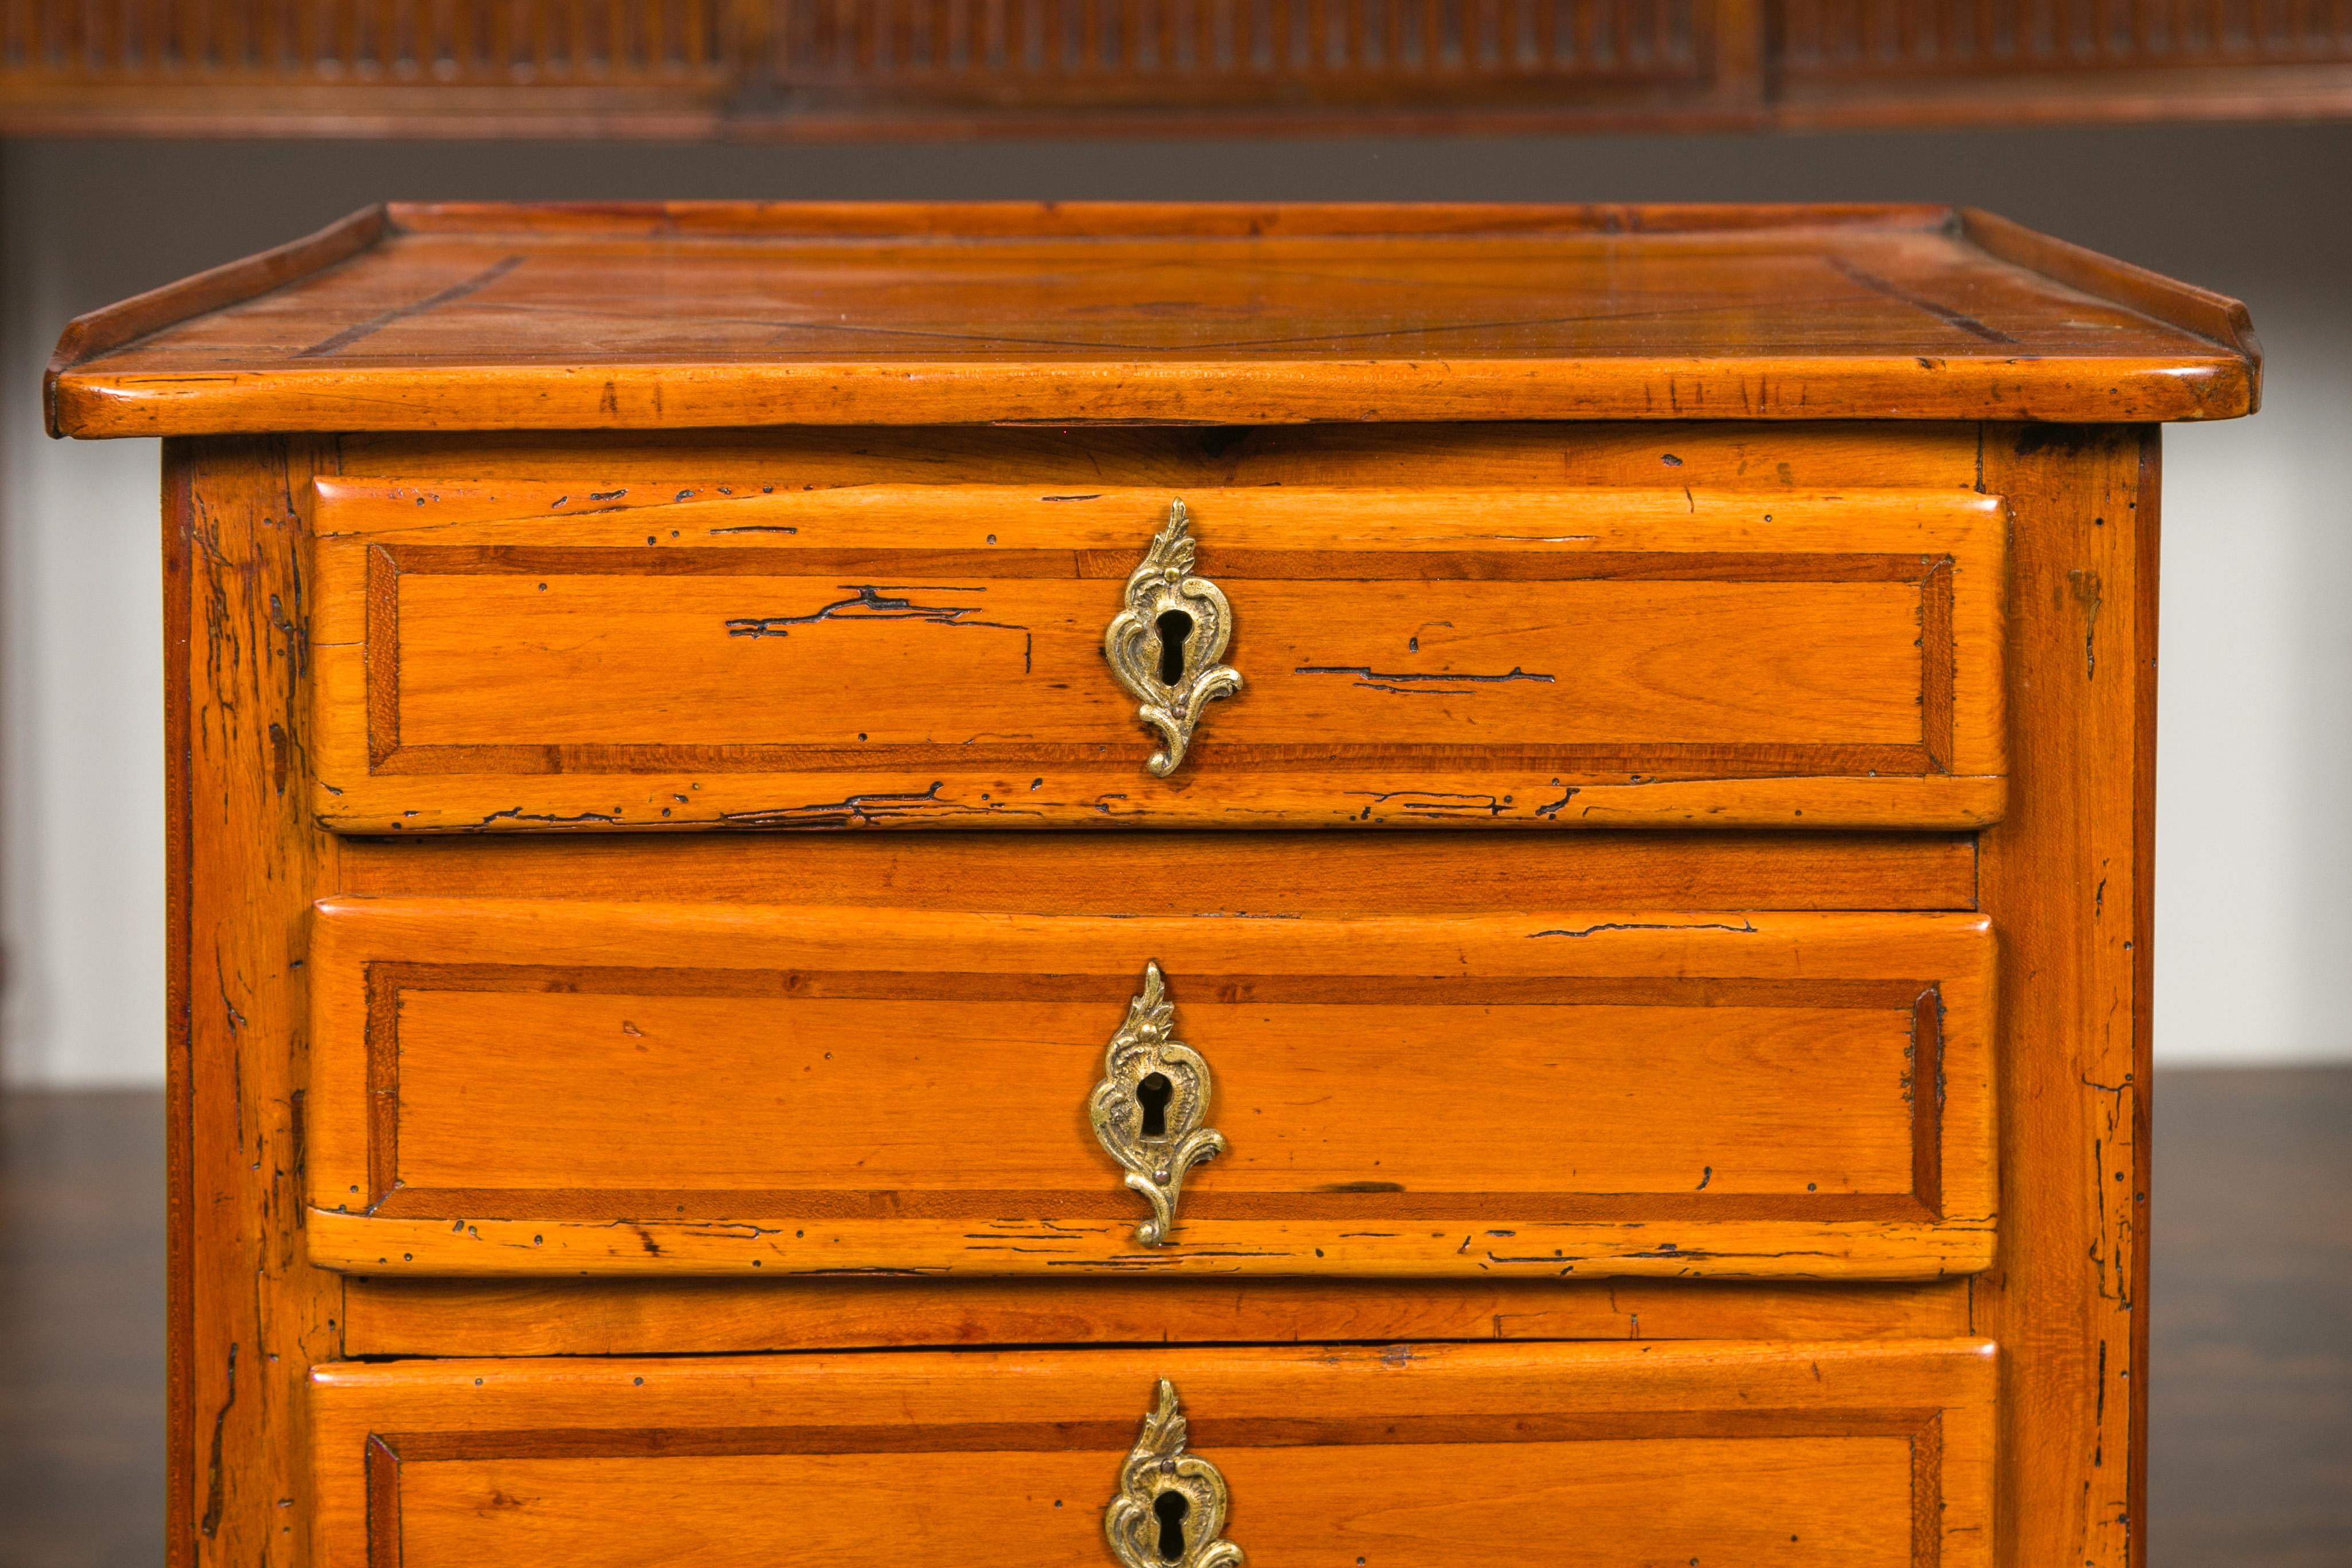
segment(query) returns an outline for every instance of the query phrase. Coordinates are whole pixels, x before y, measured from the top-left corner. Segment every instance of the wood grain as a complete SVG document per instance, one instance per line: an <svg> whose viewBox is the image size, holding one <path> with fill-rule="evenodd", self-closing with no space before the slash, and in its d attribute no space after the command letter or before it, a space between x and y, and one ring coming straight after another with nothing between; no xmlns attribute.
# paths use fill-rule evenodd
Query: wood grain
<svg viewBox="0 0 2352 1568"><path fill-rule="evenodd" d="M1955 214L1937 208L1334 208L1303 221L1265 207L866 207L716 205L539 210L389 208L384 238L346 262L51 373L51 428L89 437L279 430L711 427L782 424L1133 421L1205 423L1630 418L2017 418L2075 421L2228 417L2252 406L2259 365L2250 349L2201 337L2148 315L2143 278L2112 302L2095 267L2063 283L1972 245ZM118 336L101 319L82 329L93 342Z"/></svg>
<svg viewBox="0 0 2352 1568"><path fill-rule="evenodd" d="M1631 820L1965 826L1996 815L2005 753L2000 668L2004 517L1998 500L1895 489L1843 497L1617 489L1549 493L1225 489L1184 496L1108 486L1071 493L953 484L775 493L709 484L647 497L583 476L534 485L337 479L320 489L317 812L345 832L551 826L1394 823L1434 819L1561 826ZM1211 710L1185 769L1159 782L1139 768L1152 743L1099 651L1125 579L1179 498L1202 545L1198 567L1234 600L1244 691Z"/></svg>
<svg viewBox="0 0 2352 1568"><path fill-rule="evenodd" d="M392 1273L831 1272L856 1268L1059 1276L1092 1268L1160 1271L1931 1276L1980 1268L1991 1253L1990 1094L1982 1027L1990 978L1990 933L1980 917L1625 913L1276 921L984 916L782 907L335 900L314 922L310 1256L327 1265ZM1138 1206L1083 1123L1083 1104L1149 958L1169 973L1182 1037L1210 1058L1231 1152L1189 1183L1176 1246L1145 1251L1131 1239Z"/></svg>
<svg viewBox="0 0 2352 1568"><path fill-rule="evenodd" d="M340 890L351 896L469 897L490 888L505 898L665 902L724 901L1095 915L1476 914L1517 908L1656 908L1745 911L1788 910L1958 910L1975 907L1975 842L1970 835L1634 830L1556 834L1505 830L1471 836L1433 828L1359 836L1239 833L1012 835L945 831L921 835L463 836L342 841Z"/></svg>
<svg viewBox="0 0 2352 1568"><path fill-rule="evenodd" d="M2015 1563L2137 1563L2144 1530L2130 1482L2146 1430L2134 1419L2147 1301L2137 1293L2145 1244L2145 1126L2137 1105L2147 1070L2142 955L2150 841L2146 831L2155 626L2140 617L2154 597L2155 539L2142 531L2144 458L2156 432L2131 428L2072 432L2017 426L1988 429L1986 483L2010 498L2019 523L2013 539L2012 713L2020 749L2010 816L1981 836L1983 905L2001 933L2007 984L2001 987L1999 1077L2010 1113L2000 1132L2004 1200L2001 1251L1976 1293L1979 1326L2001 1342L2009 1418L2002 1459L2003 1508Z"/></svg>
<svg viewBox="0 0 2352 1568"><path fill-rule="evenodd" d="M1708 1557L1748 1563L1970 1568L1991 1563L1992 1347L1967 1340L1879 1343L1400 1347L1392 1351L1171 1350L595 1362L463 1362L320 1368L312 1385L323 1565L642 1562L642 1521L659 1517L713 1563L923 1562L949 1551L971 1562L1088 1564L1101 1561L1100 1514L1156 1378L1175 1380L1191 1422L1192 1447L1224 1472L1234 1498L1229 1537L1267 1563L1328 1556L1334 1540L1364 1557L1465 1564L1534 1555L1579 1564Z"/></svg>
<svg viewBox="0 0 2352 1568"><path fill-rule="evenodd" d="M1139 1415L1132 1389L1018 1408L1021 1377L989 1380L983 1415L956 1415L951 1376L923 1355L745 1356L653 1426L629 1426L621 1412L646 1386L666 1397L681 1352L996 1347L980 1354L1029 1356L1043 1381L1098 1355L1226 1357L1240 1460L1314 1499L1283 1510L1311 1529L1344 1496L1329 1471L1264 1459L1272 1435L1318 1436L1344 1476L1405 1456L1429 1488L1485 1500L1484 1517L1347 1510L1392 1557L1507 1539L1515 1556L1560 1556L1535 1520L1573 1506L1572 1548L1689 1562L1668 1535L1684 1521L1721 1534L1695 1554L1717 1561L1985 1561L2123 1567L2144 1555L2146 1102L2156 448L2142 421L2168 414L2227 414L2254 405L2256 345L2233 303L2055 245L1977 215L1938 209L404 209L375 243L87 323L58 382L58 421L79 429L295 428L270 439L173 445L166 492L172 840L172 1527L176 1562L331 1561L367 1488L367 1437L389 1457L375 1470L380 1519L407 1513L418 1554L643 1558L642 1515L730 1527L748 1486L801 1486L813 1466L852 1461L883 1512L949 1531L909 1466L977 1461L972 1444L907 1453L976 1421L1009 1463L1049 1462L1069 1440L1116 1458ZM1437 759L1404 756L1412 789L1394 835L901 835L894 844L720 835L341 843L314 827L307 797L323 737L310 723L319 580L302 568L313 471L410 493L384 502L446 506L453 531L498 526L515 494L551 500L579 487L613 510L568 522L565 538L397 538L385 505L385 548L509 586L554 559L523 550L609 550L625 572L573 572L608 591L614 583L865 582L854 549L907 552L912 535L781 544L748 535L734 559L760 571L677 574L658 517L776 486L754 505L855 510L839 487L1017 487L1041 496L1193 495L1237 514L1287 491L1474 492L1495 517L1536 517L1568 490L1620 517L1683 500L1686 554L1713 557L1675 589L1916 589L1916 638L1943 638L1939 581L1952 581L1952 749L1947 758L1926 716L1946 700L1935 659L1905 689L1920 725L1890 742L1869 704L1892 711L1889 667L1849 658L1856 746L1917 745L1920 773L1848 777L1883 801L1894 785L1938 781L1969 737L1969 582L1920 575L1779 583L1723 578L1720 545L1741 508L1759 517L1891 490L1934 491L1948 510L2005 505L2014 516L1977 736L2014 736L2006 816L1839 818L1835 796L1772 821L1775 831L1711 830L1750 808L1702 770L1663 786L1699 790L1672 831L1454 833L1485 805ZM792 1058L755 1045L758 1008L902 1009L865 1029L894 1084L918 1081L911 1011L969 1013L963 1048L993 1061L975 1093L914 1097L935 1124L978 1113L992 1130L1045 1077L1040 1043L1087 1014L1073 1058L1097 1052L1125 971L1048 957L1055 932L1135 966L1134 940L1180 934L1228 995L1175 992L1217 1054L1250 1064L1223 1088L1229 1108L1283 1104L1250 1090L1266 1018L1343 1060L1454 1066L1333 1023L1391 1007L1444 1026L1463 1069L1507 1087L1527 1079L1530 1011L1639 1013L1675 1082L1611 1080L1614 1057L1573 1029L1557 1035L1560 1060L1577 1060L1574 1093L1515 1089L1517 1135L1460 1135L1421 1157L1461 1178L1401 1192L1281 1192L1264 1161L1200 1174L1200 1227L1269 1226L1249 1244L1306 1258L1331 1278L1220 1281L1188 1259L1170 1273L1063 1278L776 1279L739 1235L671 1215L569 1269L640 1269L638 1277L403 1279L580 1221L481 1216L483 1192L563 1192L644 1212L649 1198L808 1191L800 1160L836 1172L856 1115L829 1114L800 1150L760 1138L694 1140L696 1121L739 1130L762 1105L681 1098L692 1074L646 1074L636 1042L687 1019L746 1082ZM1516 938L1528 957L1463 963L1497 909L1785 931L1806 921L1960 931L1979 963L1988 926L2000 935L2004 983L1966 1007L1942 965L1822 969L1817 939L1791 942L1805 971L1726 974L1699 948L1753 940L1732 930L1592 974L1549 947L1614 938ZM1769 1251L1796 1273L1790 1225L1769 1212L1726 1218L1705 1258L1660 1235L1706 1217L1676 1204L1906 1202L1990 1217L1990 1170L2004 1178L1998 1239L1969 1228L1941 1256L1916 1245L1906 1285L1560 1278L1557 1268L1732 1268ZM1456 1279L1392 1279L1389 1237L1339 1237L1334 1216L1234 1217L1213 1212L1268 1200L1392 1205L1496 1193L1659 1205L1635 1233L1626 1217L1539 1221L1580 1226L1600 1246L1545 1242ZM415 1058L312 1038L310 975L352 975L330 943L303 946L303 916L318 899L440 909L441 948L415 923L374 958ZM1343 577L1297 574L1286 538L1211 538L1243 586L1275 580L1307 604L1330 582L1454 594L1462 584L1533 593L1664 592L1612 563L1611 577L1531 574L1521 556L1562 547L1486 541L1479 578L1364 573L1364 558L1398 542L1323 538ZM1688 1191L1582 1192L1538 1163L1545 1123L1610 1126L1571 1100L1598 1087L1654 1107L1675 1088L1696 1110L1608 1156L1634 1176L1688 1164L1694 1128L1784 1163L1703 1160ZM1983 1069L1954 1082L1928 1134L1916 1095L1905 1127L1870 1089L1870 1064L1891 1060L1892 991L1866 1006L1832 1006L1890 980L1936 980L1940 1044L1975 1040ZM1078 1192L1045 1140L992 1139L959 1181L898 1210L821 1219L877 1258L972 1192ZM1769 1012L1822 1018L1841 1049L1776 1057L1819 1103L1738 1142ZM876 963L856 953L712 962L713 946L801 940L773 910L823 906L864 948L898 953L946 931L989 962ZM2000 1393L1979 1350L1942 1397L1906 1372L1857 1383L1821 1355L1869 1358L1872 1369L1907 1363L1909 1337L2000 1343ZM1376 1390L1431 1356L1528 1356L1384 1419ZM852 823L923 807L847 773L764 824ZM1290 1127L1300 1168L1339 1179L1393 1108L1370 1101L1357 1079L1335 1087L1358 1149L1311 1142ZM887 1394L891 1413L932 1412L853 1453L812 1453L860 1417L873 1388L926 1382L945 1404ZM454 1418L507 1399L502 1371L482 1360L347 1366L341 1354L459 1355L478 1349L556 1359L507 1369L540 1381L505 1416ZM588 1105L601 1127L627 1111L674 1139L650 1158L626 1137L573 1141L538 1129L547 1108ZM1960 1439L1992 1458L1993 1494L1936 1514L1918 1506ZM316 1510L296 1456L309 1440L300 1384L320 1365L332 1495ZM310 1211L298 1187L357 1163L375 1215ZM834 1375L848 1389L830 1418L800 1384L764 1416L742 1381ZM1799 1248L1850 1257L1885 1243L1889 1219L1830 1222ZM1812 1414L1847 1423L1763 1436L1736 1409L1845 1401ZM1068 574L989 579L1021 585L1116 585L1084 573L1086 541L1018 541L1030 552L1062 551ZM830 344L839 325L953 332L952 348ZM1402 670L1365 657L1317 661L1335 670L1447 676L1551 672L1535 662ZM480 951L481 931L524 909L523 925L589 940ZM449 658L435 721L496 727L507 712L467 707ZM762 550L835 550L816 578L766 578ZM1335 1414L1265 1369L1306 1380L1365 1368ZM1650 1016L1697 1016L1735 1034L1722 1058L1690 1049L1691 1034ZM373 1088L415 1091L370 1164ZM1281 756L1254 760L1262 805L1296 811ZM1888 1411L1941 1411L1894 1468ZM1359 1441L1407 1417L1447 1416L1433 1444ZM1267 421L1264 429L1093 426L1096 417ZM898 1163L887 1188L835 1176L828 1192L910 1192L903 1146L865 1156ZM1423 931L1414 963L1383 968L1380 930ZM561 1498L554 1536L494 1499ZM767 1558L807 1551L807 1532L719 1545ZM1840 820L1958 824L1929 832L1822 832ZM1103 275L1021 295L1050 266L1097 266ZM369 1273L343 1285L302 1258L367 1258ZM1311 1340L1298 1352L1215 1350L1213 1339ZM1792 1444L1768 1484L1744 1444ZM1030 1335L1086 1341L1080 1352L1003 1352ZM1799 1543L1737 1532L1796 1513ZM1566 745L1559 733L1515 721L1512 745ZM1657 1376L1654 1355L1697 1355L1689 1381ZM1188 1350L1117 1350L1103 1336L1188 1342ZM1336 334L1405 329L1412 351ZM1317 282L1330 264L1364 262L1359 283ZM563 1082L547 1067L584 1040L583 1064ZM1954 1174L1973 1171L1984 1206L1963 1207ZM1422 1093L1421 1120L1458 1112L1442 1093ZM406 1158L441 1186L395 1187ZM1280 1557L1295 1546L1269 1522L1255 1542ZM1412 993L1334 999L1309 984ZM636 1015L648 998L674 1009L660 1031ZM1443 1352L1399 1349L1391 1340L1464 1340ZM1423 745L1394 716L1380 745ZM1056 421L1052 426L940 425L977 418ZM1836 1032L1874 1008L1890 1015L1856 1036ZM367 1337L352 1340L347 1300L362 1301ZM375 783L431 783L434 773L383 773ZM1871 616L1829 616L1840 638ZM1851 1181L1822 1183L1823 1149ZM635 289L633 315L599 311ZM1927 1027L1917 991L1903 1030ZM1311 343L1272 343L1283 321Z"/></svg>
<svg viewBox="0 0 2352 1568"><path fill-rule="evenodd" d="M166 446L163 501L167 791L169 1279L170 1314L167 1547L175 1568L301 1559L310 1521L299 1385L306 1366L338 1352L341 1284L301 1257L302 1101L306 1054L303 912L331 880L335 843L310 825L300 782L308 720L302 690L308 657L299 557L309 478L324 456L305 443L243 441Z"/></svg>
<svg viewBox="0 0 2352 1568"><path fill-rule="evenodd" d="M1106 483L1183 489L1287 486L1549 489L1587 487L1748 490L1775 496L1896 487L1979 493L1979 427L1974 424L1928 421L1846 423L1819 417L1800 421L1681 419L1624 422L1300 425L1255 426L781 426L753 429L639 431L624 443L598 432L345 432L335 443L348 473L401 476L419 484L593 480L591 491L630 490L612 505L669 500L680 488L796 490L848 485L989 483L1046 487L1041 493L1084 493Z"/></svg>
<svg viewBox="0 0 2352 1568"><path fill-rule="evenodd" d="M1492 1279L1472 1287L1454 1280L1059 1279L1049 1290L1019 1281L982 1279L499 1279L358 1278L346 1279L344 1351L353 1356L631 1355L1020 1344L1272 1343L1563 1340L1804 1340L1961 1338L1970 1334L1968 1279L1917 1283Z"/></svg>

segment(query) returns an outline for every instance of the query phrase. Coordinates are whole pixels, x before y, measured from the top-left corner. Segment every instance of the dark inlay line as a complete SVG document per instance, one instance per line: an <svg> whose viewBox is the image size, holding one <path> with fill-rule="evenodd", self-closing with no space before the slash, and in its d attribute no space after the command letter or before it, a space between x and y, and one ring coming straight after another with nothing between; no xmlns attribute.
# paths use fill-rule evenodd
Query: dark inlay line
<svg viewBox="0 0 2352 1568"><path fill-rule="evenodd" d="M1950 556L1930 553L1795 552L1603 551L1491 551L1466 541L1461 547L1365 551L1202 547L1199 570L1221 580L1385 582L1599 581L1771 583L1924 584ZM1125 581L1136 567L1132 551L1087 549L927 550L789 546L427 545L377 544L401 573L440 575L717 576L822 577L901 586L923 578L939 587L958 577L971 583L1029 579Z"/></svg>
<svg viewBox="0 0 2352 1568"><path fill-rule="evenodd" d="M965 1253L1044 1256L1072 1266L1171 1264L1226 1255L1179 1244L1149 1259L1134 1256L1129 1237L1138 1205L1132 1194L1118 1189L530 1188L391 1186L362 1213L371 1218L449 1224L534 1221L641 1228L638 1239L656 1257L664 1242L689 1230L720 1241L788 1248L803 1237L763 1244L763 1234L813 1223L876 1221L962 1224ZM1721 1247L1702 1228L1627 1253L1600 1239L1517 1234L1531 1226L1704 1226L1714 1224L1865 1225L1933 1227L1941 1218L1913 1194L1899 1192L1584 1192L1188 1191L1183 1206L1190 1221L1351 1224L1356 1239L1388 1239L1405 1250L1442 1249L1479 1267L1521 1266L1557 1278L1597 1259L1602 1267L1626 1256L1697 1265L1790 1255L1785 1239ZM1455 1231L1423 1240L1399 1230L1373 1233L1363 1226L1429 1226ZM810 1250L800 1267L826 1271L838 1266ZM1297 1256L1307 1245L1292 1240L1276 1250L1243 1256ZM1823 1272L1838 1268L1842 1253L1816 1252Z"/></svg>
<svg viewBox="0 0 2352 1568"><path fill-rule="evenodd" d="M2015 345L2020 341L1967 314L1906 290L1856 266L1843 257L1827 257L1828 265L1848 279L1878 293L1925 312L1987 342Z"/></svg>
<svg viewBox="0 0 2352 1568"><path fill-rule="evenodd" d="M479 1461L502 1458L688 1458L811 1454L1122 1452L1136 1441L1133 1420L1077 1419L988 1422L817 1424L768 1426L567 1427L372 1434L370 1439L404 1463ZM1935 1410L1868 1407L1807 1410L1766 1408L1677 1412L1376 1415L1349 1418L1192 1416L1194 1447L1255 1447L1517 1444L1643 1438L1912 1436L1938 1414Z"/></svg>
<svg viewBox="0 0 2352 1568"><path fill-rule="evenodd" d="M1170 979L1178 1005L1315 1005L1378 1006L1397 1005L1712 1007L1887 1012L1911 1026L1915 1006L1939 999L1936 982L1912 978L1513 975L1312 974L1175 974ZM992 1003L1126 1003L1139 984L1136 973L888 971L499 963L434 963L376 960L367 965L369 978L404 992L510 994L616 995L635 998L707 997Z"/></svg>
<svg viewBox="0 0 2352 1568"><path fill-rule="evenodd" d="M836 801L793 804L727 814L720 819L742 826L855 811L1009 818L1040 814L1011 803L976 804L948 795L938 772L1052 764L1071 770L1057 784L1066 792L1109 791L1129 779L1140 748L1109 742L1056 742L854 744L655 744L582 743L403 746L371 762L375 776L656 774L685 770L738 774L797 773L872 774L900 769L919 770L929 782L924 789L867 791ZM1356 764L1387 768L1417 763L1485 773L1518 767L1556 772L1578 784L1727 778L1924 777L1931 769L1924 745L1659 742L1643 746L1316 742L1255 744L1203 741L1191 753L1202 766L1288 773ZM1343 789L1337 796L1409 810L1500 816L1512 805L1498 795ZM591 813L571 820L610 822L617 819ZM1071 804L1066 795L1047 798L1058 806Z"/></svg>
<svg viewBox="0 0 2352 1568"><path fill-rule="evenodd" d="M1435 694L1464 694L1435 689L1464 684L1502 684L1517 682L1554 683L1556 678L1552 674L1527 672L1517 665L1507 673L1493 674L1395 672L1376 671L1368 667L1329 667L1304 666L1294 668L1295 675L1334 675L1352 677L1358 686L1374 689L1396 689L1403 687Z"/></svg>
<svg viewBox="0 0 2352 1568"><path fill-rule="evenodd" d="M298 351L292 357L298 359L330 356L404 320L421 315L481 290L520 266L528 258L518 254L504 258L473 277L424 299L384 312L363 322L354 324L317 343Z"/></svg>

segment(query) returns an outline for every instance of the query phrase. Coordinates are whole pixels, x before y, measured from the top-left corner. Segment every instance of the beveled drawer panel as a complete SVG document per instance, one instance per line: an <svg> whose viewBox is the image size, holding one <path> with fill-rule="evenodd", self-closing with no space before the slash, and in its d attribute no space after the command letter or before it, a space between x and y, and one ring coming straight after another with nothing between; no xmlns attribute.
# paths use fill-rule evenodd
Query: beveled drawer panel
<svg viewBox="0 0 2352 1568"><path fill-rule="evenodd" d="M1994 1247L1990 928L1979 915L1622 913L1286 919L974 915L904 910L438 899L339 899L314 913L307 1238L315 1262L373 1274L783 1273L862 1269L1066 1276L1075 1271L1932 1278L1984 1268ZM1154 1011L1176 1054L1128 1055ZM1138 1226L1165 1221L1158 1247Z"/></svg>
<svg viewBox="0 0 2352 1568"><path fill-rule="evenodd" d="M1416 490L1269 488L1052 493L1000 485L878 486L789 494L688 489L651 497L581 479L453 486L349 477L318 480L315 810L348 832L536 827L1371 824L1976 826L1998 817L2003 793L2001 618L2005 507L1978 493L1891 489L1811 495L1694 489ZM1129 583L1160 536L1167 590ZM1147 702L1171 710L1184 745L1138 721ZM1107 631L1124 610L1137 616L1117 658L1106 659Z"/></svg>
<svg viewBox="0 0 2352 1568"><path fill-rule="evenodd" d="M414 1362L319 1366L310 1391L316 1559L325 1568L633 1568L650 1560L744 1568L851 1563L908 1568L948 1561L990 1568L1100 1568L1126 1561L1212 1564L1221 1540L1255 1565L1348 1562L1461 1568L1537 1562L1582 1568L1693 1561L1768 1568L1982 1568L1992 1562L1993 1355L1979 1341L1879 1343L1580 1344L869 1354L712 1359ZM1118 1556L1106 1538L1141 1512L1145 1549ZM1178 1420L1144 1427L1165 1391ZM1193 1461L1176 1470L1147 1462L1159 1455Z"/></svg>

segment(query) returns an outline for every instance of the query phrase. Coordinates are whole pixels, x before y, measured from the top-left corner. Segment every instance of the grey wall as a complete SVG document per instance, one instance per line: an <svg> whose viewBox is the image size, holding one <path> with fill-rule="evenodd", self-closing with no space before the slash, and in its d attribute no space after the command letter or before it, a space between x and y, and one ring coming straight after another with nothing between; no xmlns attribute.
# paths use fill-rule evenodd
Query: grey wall
<svg viewBox="0 0 2352 1568"><path fill-rule="evenodd" d="M1524 200L1944 200L1971 203L2249 300L2269 352L2268 410L2252 422L2179 428L2168 437L2160 770L2158 1052L2167 1061L2352 1058L2352 1034L2327 992L2352 949L2352 831L2340 803L2352 760L2352 620L2335 608L2352 549L2352 126L1819 137L930 145L757 148L502 144L16 143L0 154L0 925L9 977L0 1025L0 1080L26 1083L142 1082L161 1077L161 693L153 443L51 444L38 429L37 375L68 316L310 229L354 206L385 198L816 197Z"/></svg>

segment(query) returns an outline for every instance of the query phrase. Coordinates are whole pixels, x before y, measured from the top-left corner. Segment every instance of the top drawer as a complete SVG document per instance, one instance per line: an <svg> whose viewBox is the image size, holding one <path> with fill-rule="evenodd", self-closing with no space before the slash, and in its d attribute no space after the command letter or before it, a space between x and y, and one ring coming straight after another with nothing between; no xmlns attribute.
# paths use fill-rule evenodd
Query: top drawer
<svg viewBox="0 0 2352 1568"><path fill-rule="evenodd" d="M798 493L519 482L454 486L342 477L318 481L315 812L341 832L544 827L1401 824L1976 826L1998 818L2002 798L2002 502L1969 492L1878 489L1835 495L1636 490L1110 489L1066 495L999 485L877 486Z"/></svg>

